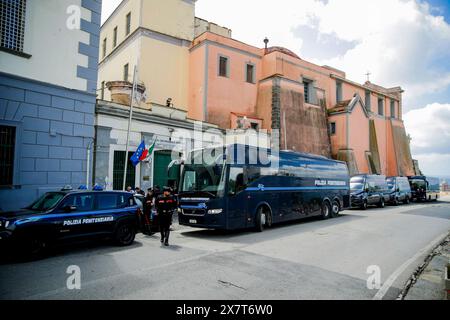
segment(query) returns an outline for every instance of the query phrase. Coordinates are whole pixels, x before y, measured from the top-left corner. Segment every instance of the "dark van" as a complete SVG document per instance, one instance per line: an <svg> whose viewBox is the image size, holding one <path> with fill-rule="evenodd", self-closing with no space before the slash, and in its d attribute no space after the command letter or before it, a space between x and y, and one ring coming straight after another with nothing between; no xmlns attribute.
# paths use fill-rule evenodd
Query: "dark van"
<svg viewBox="0 0 450 320"><path fill-rule="evenodd" d="M411 190L408 178L404 177L389 177L385 180L387 181L389 198L389 203L394 205L398 205L400 203L408 204L411 199Z"/></svg>
<svg viewBox="0 0 450 320"><path fill-rule="evenodd" d="M440 196L440 182L439 178L436 178L424 176L413 176L408 178L410 185L412 194L412 198L416 201L437 201Z"/></svg>
<svg viewBox="0 0 450 320"><path fill-rule="evenodd" d="M355 175L350 180L351 204L352 208L360 208L364 210L370 205L375 205L382 208L384 207L389 198L387 191L388 188L385 175Z"/></svg>

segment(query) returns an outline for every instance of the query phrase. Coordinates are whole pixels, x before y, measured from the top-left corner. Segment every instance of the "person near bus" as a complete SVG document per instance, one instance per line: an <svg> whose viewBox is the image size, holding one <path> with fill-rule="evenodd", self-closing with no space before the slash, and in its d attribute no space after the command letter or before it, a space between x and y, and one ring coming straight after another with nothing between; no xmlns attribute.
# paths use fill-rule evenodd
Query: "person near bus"
<svg viewBox="0 0 450 320"><path fill-rule="evenodd" d="M135 194L145 196L145 192L139 187L136 187L135 190Z"/></svg>
<svg viewBox="0 0 450 320"><path fill-rule="evenodd" d="M169 246L170 227L172 224L172 218L173 214L177 207L177 201L176 197L172 195L172 191L170 187L164 187L162 195L158 196L155 202L158 218L159 225L161 236L161 243L164 243L165 246Z"/></svg>

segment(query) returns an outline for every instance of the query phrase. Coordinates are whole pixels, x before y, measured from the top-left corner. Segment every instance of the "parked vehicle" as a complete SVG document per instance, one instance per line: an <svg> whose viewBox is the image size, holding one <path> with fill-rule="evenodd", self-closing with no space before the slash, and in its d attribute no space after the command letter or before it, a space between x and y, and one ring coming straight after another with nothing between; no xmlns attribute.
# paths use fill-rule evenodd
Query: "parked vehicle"
<svg viewBox="0 0 450 320"><path fill-rule="evenodd" d="M338 216L339 212L349 207L349 177L347 165L343 162L331 160L324 157L307 154L284 151L275 154L271 150L235 144L221 148L196 150L188 156L189 162L184 165L179 193L179 224L187 226L228 230L248 228L255 228L258 232L276 223L320 215L324 219ZM268 162L251 161L251 154L259 154L260 152L268 155ZM214 164L204 162L206 157L216 159Z"/></svg>
<svg viewBox="0 0 450 320"><path fill-rule="evenodd" d="M436 178L424 176L412 176L408 178L410 185L412 194L412 198L416 201L437 201L440 196L440 182L439 178Z"/></svg>
<svg viewBox="0 0 450 320"><path fill-rule="evenodd" d="M388 177L386 180L388 187L389 199L389 203L394 205L398 205L400 203L408 204L412 197L410 185L407 177Z"/></svg>
<svg viewBox="0 0 450 320"><path fill-rule="evenodd" d="M16 212L1 212L0 217L0 242L11 244L14 249L31 256L37 256L49 245L59 242L99 237L111 237L117 245L124 246L132 244L139 229L138 206L132 194L124 192L82 191L63 190L56 192L49 192L39 198L28 207Z"/></svg>
<svg viewBox="0 0 450 320"><path fill-rule="evenodd" d="M351 207L356 208L360 208L365 210L371 205L375 205L381 208L385 207L385 203L389 201L388 187L385 175L358 175L351 177L350 181L351 201Z"/></svg>

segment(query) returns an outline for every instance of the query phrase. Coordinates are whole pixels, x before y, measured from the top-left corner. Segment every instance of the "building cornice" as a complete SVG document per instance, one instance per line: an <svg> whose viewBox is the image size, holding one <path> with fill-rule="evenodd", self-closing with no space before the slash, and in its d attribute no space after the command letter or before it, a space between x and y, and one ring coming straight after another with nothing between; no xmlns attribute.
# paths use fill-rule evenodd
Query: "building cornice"
<svg viewBox="0 0 450 320"><path fill-rule="evenodd" d="M185 129L194 130L195 121L191 119L182 120L159 116L153 115L151 111L137 108L133 108L133 120L143 121L146 122L165 126L181 128ZM113 116L128 119L130 114L129 109L125 106L121 106L110 102L97 100L95 113L97 114ZM212 129L220 130L224 132L225 131L214 125L202 122L202 130L205 131Z"/></svg>
<svg viewBox="0 0 450 320"><path fill-rule="evenodd" d="M358 87L367 91L369 91L378 95L384 96L398 102L400 101L400 99L394 96L374 89L355 82L341 77L334 74L331 74L330 77L335 79L352 85Z"/></svg>
<svg viewBox="0 0 450 320"><path fill-rule="evenodd" d="M125 48L134 41L143 36L144 37L161 40L167 42L169 42L175 45L189 47L192 41L180 38L179 38L165 34L143 27L139 27L130 35L123 41L119 44L104 58L99 62L99 67L106 63L115 55Z"/></svg>

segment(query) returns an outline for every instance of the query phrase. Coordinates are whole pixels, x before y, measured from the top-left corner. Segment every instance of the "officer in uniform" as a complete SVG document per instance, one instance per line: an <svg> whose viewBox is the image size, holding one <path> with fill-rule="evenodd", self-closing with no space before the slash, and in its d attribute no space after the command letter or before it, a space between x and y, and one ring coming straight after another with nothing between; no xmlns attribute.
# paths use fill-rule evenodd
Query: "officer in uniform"
<svg viewBox="0 0 450 320"><path fill-rule="evenodd" d="M177 207L177 201L176 197L172 195L172 191L170 187L164 187L163 194L158 196L155 202L158 218L161 235L161 243L164 243L165 247L169 245L170 226L172 225L172 216Z"/></svg>

